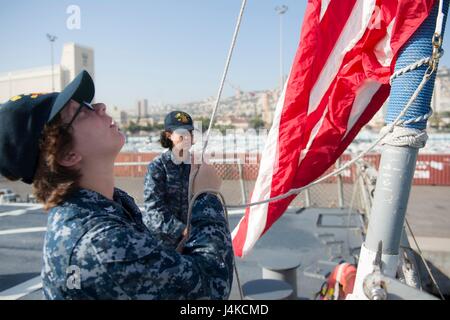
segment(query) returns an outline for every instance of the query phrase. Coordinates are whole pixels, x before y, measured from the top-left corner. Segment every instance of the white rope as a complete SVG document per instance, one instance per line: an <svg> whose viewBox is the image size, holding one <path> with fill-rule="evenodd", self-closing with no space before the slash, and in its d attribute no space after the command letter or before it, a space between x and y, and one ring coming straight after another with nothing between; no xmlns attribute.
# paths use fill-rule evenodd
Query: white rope
<svg viewBox="0 0 450 320"><path fill-rule="evenodd" d="M201 160L203 163L204 154L208 144L211 129L213 125L222 94L229 68L235 46L247 0L243 0L241 6L235 29L225 65L216 100L205 139L205 141L202 149ZM192 187L199 171L198 169L189 184L189 203L187 219L187 227L186 234L177 246L177 251L182 253L184 246L190 235L193 204L194 206L195 201L199 194L194 195L191 199L191 193ZM244 299L242 286L241 284L237 267L233 260L233 267L235 272L241 301ZM216 194L222 201L227 223L229 228L228 212L223 195L217 191L209 190L208 192Z"/></svg>
<svg viewBox="0 0 450 320"><path fill-rule="evenodd" d="M414 119L403 120L399 121L398 125L407 125L413 123L421 122L427 120L432 116L433 112L433 111L431 108L430 111L426 114L420 116Z"/></svg>
<svg viewBox="0 0 450 320"><path fill-rule="evenodd" d="M223 90L228 72L232 56L236 43L237 38L240 28L241 23L247 0L243 0L241 6L237 21L231 43L228 55L226 61L225 66L219 88L216 101L213 110L211 118L209 124L201 154L201 163L203 163L204 156L208 143L212 126L214 122L216 113L220 102ZM197 171L194 176L190 184L189 191L191 188L191 184L193 185L199 171ZM189 192L189 197L191 196L190 191Z"/></svg>
<svg viewBox="0 0 450 320"><path fill-rule="evenodd" d="M430 57L425 57L427 58L423 58L395 72L390 78L390 84L392 84L392 81L399 76L400 76L408 72L416 69L423 65L428 64L430 63L431 59Z"/></svg>
<svg viewBox="0 0 450 320"><path fill-rule="evenodd" d="M401 146L407 146L418 149L424 147L428 138L426 130L421 130L412 128L408 128L399 126L396 126L391 134L389 134L381 141L381 145L387 144L388 145L400 147ZM385 127L380 130L383 132L387 130L387 127Z"/></svg>
<svg viewBox="0 0 450 320"><path fill-rule="evenodd" d="M219 88L216 101L213 110L209 125L206 135L204 145L202 151L202 155L201 160L207 147L211 129L213 125L215 118L216 113L220 102L227 75L233 52L235 47L237 36L239 32L241 23L247 0L243 0L238 18L232 40L224 70Z"/></svg>

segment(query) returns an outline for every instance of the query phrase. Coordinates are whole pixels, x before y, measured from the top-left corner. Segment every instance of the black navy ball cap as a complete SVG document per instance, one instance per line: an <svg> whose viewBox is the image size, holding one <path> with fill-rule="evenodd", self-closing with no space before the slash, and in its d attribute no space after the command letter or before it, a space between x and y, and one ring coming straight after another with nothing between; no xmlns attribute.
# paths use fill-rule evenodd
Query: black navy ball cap
<svg viewBox="0 0 450 320"><path fill-rule="evenodd" d="M16 180L21 179L27 183L32 183L33 178L36 167L38 155L38 146L42 131L49 118L52 106L58 95L57 93L36 96L38 95L23 95L14 97L6 103L0 107L0 173L6 177Z"/></svg>
<svg viewBox="0 0 450 320"><path fill-rule="evenodd" d="M48 120L50 122L64 107L70 100L74 100L80 103L82 102L86 102L90 103L93 99L95 94L95 88L94 83L91 77L88 72L83 70L71 83L67 85L63 91L59 94L52 108L50 116Z"/></svg>
<svg viewBox="0 0 450 320"><path fill-rule="evenodd" d="M173 131L177 129L179 129L194 130L193 123L191 116L185 112L181 111L172 111L165 117L164 126L165 130L168 131Z"/></svg>
<svg viewBox="0 0 450 320"><path fill-rule="evenodd" d="M39 94L27 94L15 96L5 103L0 106L0 174L10 179L17 180L21 179L25 183L32 184L39 158L39 144L44 127L48 123L58 114L71 99L80 102L84 101L90 103L94 97L95 91L92 79L86 71L82 71L61 93Z"/></svg>

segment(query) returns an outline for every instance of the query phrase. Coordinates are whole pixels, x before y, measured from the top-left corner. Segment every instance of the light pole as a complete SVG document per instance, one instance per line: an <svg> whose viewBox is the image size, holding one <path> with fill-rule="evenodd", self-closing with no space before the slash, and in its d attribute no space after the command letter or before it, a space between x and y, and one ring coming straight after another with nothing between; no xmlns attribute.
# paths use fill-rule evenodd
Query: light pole
<svg viewBox="0 0 450 320"><path fill-rule="evenodd" d="M54 52L53 47L54 43L57 38L57 37L53 35L47 34L47 37L50 42L51 48L51 61L52 79L52 92L56 91L55 90L54 81Z"/></svg>
<svg viewBox="0 0 450 320"><path fill-rule="evenodd" d="M279 29L280 33L279 37L280 47L280 95L281 93L284 85L283 66L283 59L282 40L282 18L284 14L288 11L288 7L286 5L283 5L275 7L275 10L279 16L280 25Z"/></svg>

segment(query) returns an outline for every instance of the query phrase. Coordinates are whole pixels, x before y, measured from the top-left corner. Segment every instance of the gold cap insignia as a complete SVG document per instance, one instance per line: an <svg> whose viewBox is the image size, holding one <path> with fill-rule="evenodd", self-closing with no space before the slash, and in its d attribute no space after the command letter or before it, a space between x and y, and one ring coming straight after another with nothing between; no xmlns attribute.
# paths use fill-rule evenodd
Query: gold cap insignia
<svg viewBox="0 0 450 320"><path fill-rule="evenodd" d="M184 113L177 113L176 116L175 116L178 121L184 124L187 123L189 123L188 115Z"/></svg>
<svg viewBox="0 0 450 320"><path fill-rule="evenodd" d="M22 99L23 96L22 95L18 95L13 97L9 100L13 102L20 100L21 99Z"/></svg>

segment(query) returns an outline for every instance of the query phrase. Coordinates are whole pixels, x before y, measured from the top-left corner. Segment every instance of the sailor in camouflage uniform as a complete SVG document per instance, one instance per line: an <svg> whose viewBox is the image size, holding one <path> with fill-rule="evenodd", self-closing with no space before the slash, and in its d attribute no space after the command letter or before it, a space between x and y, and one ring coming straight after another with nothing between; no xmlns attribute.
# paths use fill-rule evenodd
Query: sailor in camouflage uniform
<svg viewBox="0 0 450 320"><path fill-rule="evenodd" d="M50 211L48 230L45 238L43 280L45 296L49 299L197 299L201 298L216 299L224 299L228 297L231 286L233 257L231 250L231 241L223 214L223 208L217 197L206 193L199 198L194 205L191 234L182 255L164 245L164 241L152 235L143 224L141 215L132 198L117 188L112 202L96 192L81 189L63 204ZM67 270L73 272L67 275Z"/></svg>
<svg viewBox="0 0 450 320"><path fill-rule="evenodd" d="M170 245L175 246L183 236L186 229L187 216L188 208L189 178L191 170L191 157L189 151L192 141L193 122L191 117L186 113L182 111L172 111L165 117L164 126L164 131L161 132L161 145L165 148L169 149L157 157L149 164L146 176L144 182L144 195L145 211L143 215L144 222L150 231L160 234Z"/></svg>
<svg viewBox="0 0 450 320"><path fill-rule="evenodd" d="M160 236L149 231L143 223L142 216L133 199L123 191L112 187L109 195L105 177L114 175L112 171L103 176L93 169L94 176L82 175L78 184L56 205L49 210L47 232L45 237L42 275L44 295L48 299L228 299L232 283L233 254L230 235L224 215L223 207L217 196L201 191L219 186L218 179L210 170L207 177L199 173L198 185L194 185L200 195L194 203L190 236L181 254L177 252ZM39 153L44 153L45 144L39 142L45 141L47 131L56 121L71 120L63 123L65 127L69 127L76 141L86 141L84 146L77 144L72 151L64 152L60 164L78 163L82 173L88 172L87 163L113 169L114 157L108 161L106 150L119 150L124 142L124 138L105 111L106 107L102 104L90 105L94 95L94 84L88 73L84 71L60 93L24 95L15 97L0 107L0 174L15 180L21 179L39 190L43 160ZM89 143L96 145L99 153L107 163L95 163L96 154L89 159L89 154L84 153ZM67 181L57 187L71 186ZM79 154L83 155L84 162L80 162ZM86 140L76 140L83 136ZM209 185L208 180L216 180ZM47 207L46 199L41 199Z"/></svg>

